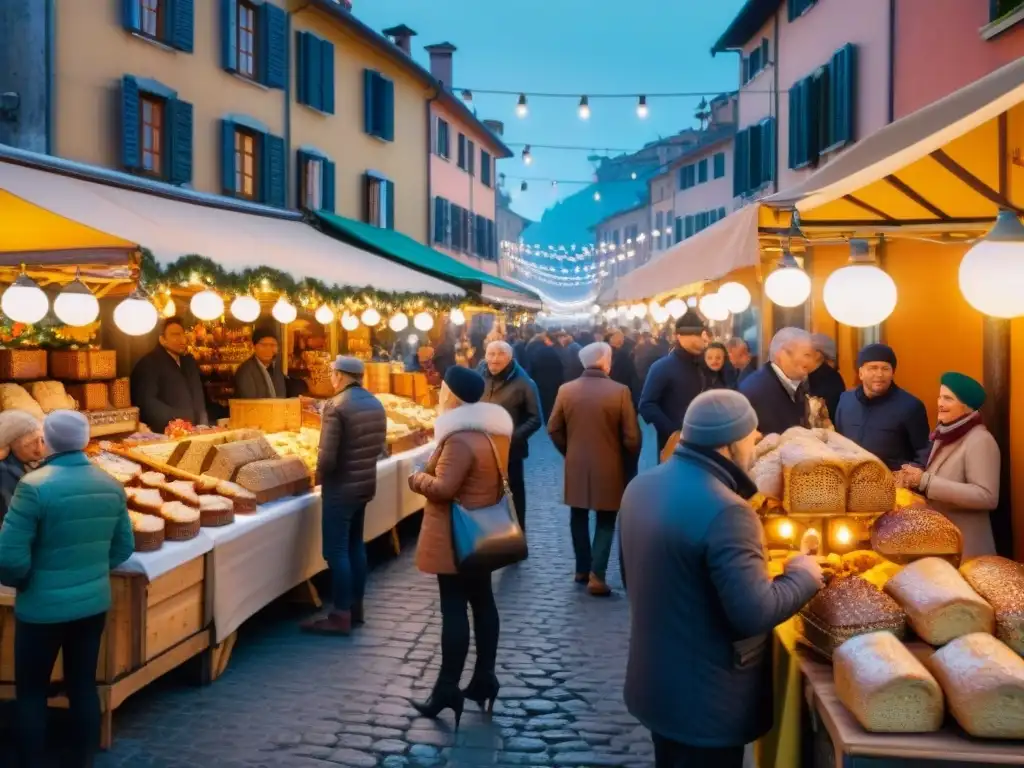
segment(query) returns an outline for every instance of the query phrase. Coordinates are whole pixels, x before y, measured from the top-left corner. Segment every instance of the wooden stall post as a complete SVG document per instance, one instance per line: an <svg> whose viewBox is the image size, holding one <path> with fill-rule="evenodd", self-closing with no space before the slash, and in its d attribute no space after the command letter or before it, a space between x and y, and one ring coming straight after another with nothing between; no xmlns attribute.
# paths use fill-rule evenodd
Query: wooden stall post
<svg viewBox="0 0 1024 768"><path fill-rule="evenodd" d="M990 514L997 551L1004 556L1013 558L1014 533L1010 512L1011 471L1009 430L1010 420L1010 365L1011 357L1010 321L985 316L983 330L983 378L988 397L983 411L987 427L999 444L1001 461L1000 474L1000 490L997 508Z"/></svg>

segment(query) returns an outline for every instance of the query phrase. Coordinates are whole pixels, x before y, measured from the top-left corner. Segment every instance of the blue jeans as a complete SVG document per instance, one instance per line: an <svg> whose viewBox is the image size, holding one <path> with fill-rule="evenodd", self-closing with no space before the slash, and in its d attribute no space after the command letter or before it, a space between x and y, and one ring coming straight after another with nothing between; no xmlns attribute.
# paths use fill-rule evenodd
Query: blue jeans
<svg viewBox="0 0 1024 768"><path fill-rule="evenodd" d="M323 555L331 571L333 604L337 612L351 611L354 604L361 604L364 596L367 571L366 551L363 536L366 504L332 503L325 501L322 516L322 539Z"/></svg>
<svg viewBox="0 0 1024 768"><path fill-rule="evenodd" d="M589 523L589 510L575 507L571 509L570 527L576 563L576 574L592 573L604 581L611 551L615 530L617 511L595 511L596 523L592 547L590 538Z"/></svg>

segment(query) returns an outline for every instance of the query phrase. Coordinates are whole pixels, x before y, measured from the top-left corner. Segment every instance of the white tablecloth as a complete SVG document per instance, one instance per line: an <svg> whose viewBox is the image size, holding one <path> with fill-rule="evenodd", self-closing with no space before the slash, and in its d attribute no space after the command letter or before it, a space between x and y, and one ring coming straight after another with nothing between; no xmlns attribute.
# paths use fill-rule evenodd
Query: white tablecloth
<svg viewBox="0 0 1024 768"><path fill-rule="evenodd" d="M398 455L399 462L397 474L398 494L398 515L399 521L423 509L425 505L425 500L423 496L412 491L408 484L408 477L420 468L429 459L436 447L436 443L432 442L421 447Z"/></svg>
<svg viewBox="0 0 1024 768"><path fill-rule="evenodd" d="M205 555L213 549L213 539L206 534L211 529L203 528L195 538L185 542L166 541L160 549L152 552L133 553L131 557L114 571L142 574L151 582L159 577L196 558Z"/></svg>
<svg viewBox="0 0 1024 768"><path fill-rule="evenodd" d="M399 501L397 480L400 457L405 454L399 454L377 462L377 486L375 498L366 506L364 528L364 541L370 541L386 533L396 526L400 519L398 513Z"/></svg>

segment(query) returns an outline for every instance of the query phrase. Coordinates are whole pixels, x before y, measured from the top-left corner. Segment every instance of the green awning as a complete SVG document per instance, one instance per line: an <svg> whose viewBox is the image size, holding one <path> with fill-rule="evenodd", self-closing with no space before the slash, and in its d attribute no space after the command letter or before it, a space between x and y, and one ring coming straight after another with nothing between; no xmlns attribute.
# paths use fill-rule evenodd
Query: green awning
<svg viewBox="0 0 1024 768"><path fill-rule="evenodd" d="M423 244L402 233L321 211L316 213L325 233L422 272L451 282L482 295L487 295L486 286L490 286L514 293L536 302L540 300L537 294L516 284L474 268Z"/></svg>

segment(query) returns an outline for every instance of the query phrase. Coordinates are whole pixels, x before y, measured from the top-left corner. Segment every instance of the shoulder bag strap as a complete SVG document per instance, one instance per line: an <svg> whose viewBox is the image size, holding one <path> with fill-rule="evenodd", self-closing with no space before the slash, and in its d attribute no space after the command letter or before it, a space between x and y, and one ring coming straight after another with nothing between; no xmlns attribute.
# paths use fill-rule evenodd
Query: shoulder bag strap
<svg viewBox="0 0 1024 768"><path fill-rule="evenodd" d="M498 469L501 481L502 496L511 496L511 491L506 471L503 464L495 443L491 435L485 433L492 450Z"/></svg>

